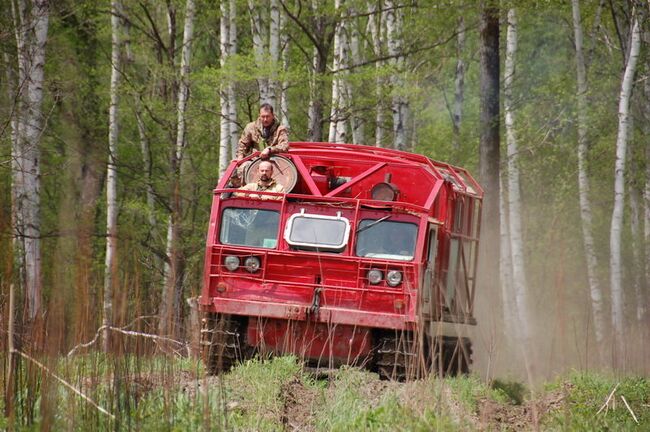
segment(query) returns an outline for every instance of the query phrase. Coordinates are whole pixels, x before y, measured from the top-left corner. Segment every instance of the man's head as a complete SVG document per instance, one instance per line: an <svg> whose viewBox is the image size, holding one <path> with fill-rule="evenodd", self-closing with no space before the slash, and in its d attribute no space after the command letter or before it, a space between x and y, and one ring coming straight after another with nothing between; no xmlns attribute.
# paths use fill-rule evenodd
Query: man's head
<svg viewBox="0 0 650 432"><path fill-rule="evenodd" d="M268 161L264 161L259 164L258 170L259 176L261 181L266 182L270 181L272 179L273 173L273 165Z"/></svg>
<svg viewBox="0 0 650 432"><path fill-rule="evenodd" d="M272 125L275 120L273 108L272 104L265 103L260 106L259 117L264 127L268 127Z"/></svg>

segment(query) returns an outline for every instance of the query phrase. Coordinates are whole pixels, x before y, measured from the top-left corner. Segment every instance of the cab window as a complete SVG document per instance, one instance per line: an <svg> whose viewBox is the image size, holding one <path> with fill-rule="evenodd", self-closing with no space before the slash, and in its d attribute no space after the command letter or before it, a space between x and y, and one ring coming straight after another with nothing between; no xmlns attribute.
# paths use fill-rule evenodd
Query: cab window
<svg viewBox="0 0 650 432"><path fill-rule="evenodd" d="M318 215L305 213L304 210L291 216L287 222L284 237L288 244L297 249L304 250L315 250L327 252L341 252L347 244L350 230L350 224L348 219L340 215L334 216Z"/></svg>
<svg viewBox="0 0 650 432"><path fill-rule="evenodd" d="M356 255L362 257L377 258L406 261L412 260L414 257L417 234L417 225L412 223L389 221L385 221L378 219L365 219L361 221L357 230Z"/></svg>
<svg viewBox="0 0 650 432"><path fill-rule="evenodd" d="M267 248L275 248L277 244L277 240L279 219L279 212L270 210L242 208L227 208L223 210L219 240L223 244Z"/></svg>

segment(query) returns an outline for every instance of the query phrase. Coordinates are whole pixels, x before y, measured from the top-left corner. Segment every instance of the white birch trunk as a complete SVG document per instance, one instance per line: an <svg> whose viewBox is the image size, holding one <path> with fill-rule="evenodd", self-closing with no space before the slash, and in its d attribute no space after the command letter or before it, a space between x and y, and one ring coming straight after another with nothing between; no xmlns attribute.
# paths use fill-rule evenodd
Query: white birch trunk
<svg viewBox="0 0 650 432"><path fill-rule="evenodd" d="M375 64L375 94L376 100L375 123L375 146L381 147L384 141L384 125L385 121L383 107L383 82L382 75L383 62L378 60ZM377 6L376 2L370 1L367 8L369 16L368 21L368 29L371 36L372 50L376 59L382 56L382 21L382 14L377 11Z"/></svg>
<svg viewBox="0 0 650 432"><path fill-rule="evenodd" d="M121 7L118 0L112 0L111 5L111 25L112 41L110 95L108 146L109 150L107 168L106 192L107 208L106 248L103 301L103 319L102 323L106 328L103 334L103 352L108 352L110 348L110 340L108 327L112 325L113 308L112 301L116 280L117 238L117 212L118 208L117 197L117 168L116 164L119 134L119 92L121 68L120 39L120 19Z"/></svg>
<svg viewBox="0 0 650 432"><path fill-rule="evenodd" d="M282 69L285 77L287 76L287 72L289 68L289 37L285 30L286 20L284 13L280 13L281 54L282 62ZM281 93L280 108L282 115L282 124L288 129L290 129L288 92L290 82L285 78L282 83Z"/></svg>
<svg viewBox="0 0 650 432"><path fill-rule="evenodd" d="M151 149L145 123L142 114L141 102L137 96L135 98L135 113L141 151L143 159L143 165L146 184L146 198L148 214L148 221L150 226L151 232L155 231L157 224L155 213L155 202L156 196L153 184L153 165L151 155Z"/></svg>
<svg viewBox="0 0 650 432"><path fill-rule="evenodd" d="M165 336L169 336L172 330L173 310L173 293L175 288L174 283L175 276L174 267L174 243L176 232L174 228L174 214L168 215L165 252L165 261L163 267L163 279L162 292L159 317L159 334Z"/></svg>
<svg viewBox="0 0 650 432"><path fill-rule="evenodd" d="M515 9L509 9L508 14L508 20L506 42L506 54L504 75L504 103L507 149L508 189L508 199L510 248L512 263L512 284L517 321L517 326L521 347L526 353L533 348L530 342L530 334L529 325L530 317L528 305L528 288L525 267L521 221L521 206L518 159L518 148L515 127L515 120L513 106L513 86L515 71L515 57L517 50L517 22ZM525 354L525 361L528 370L530 358Z"/></svg>
<svg viewBox="0 0 650 432"><path fill-rule="evenodd" d="M263 70L267 68L266 63L268 59L267 51L266 34L264 30L264 24L262 16L260 12L261 8L252 0L248 0L248 5L251 24L251 31L253 46L254 58L258 69ZM260 94L260 103L270 102L271 97L268 78L264 76L258 76L257 80Z"/></svg>
<svg viewBox="0 0 650 432"><path fill-rule="evenodd" d="M348 78L346 80L346 91L348 106L351 112L350 123L352 135L352 142L355 144L366 144L364 120L357 114L359 110L351 109L353 98L353 92ZM348 25L349 31L349 41L348 45L353 65L355 66L359 65L364 61L360 47L360 36L358 28L358 24L356 20ZM350 8L348 12L348 17L352 17L357 15L357 12L355 8ZM348 70L345 74L349 75Z"/></svg>
<svg viewBox="0 0 650 432"><path fill-rule="evenodd" d="M339 114L340 95L339 94L340 80L338 74L339 66L339 62L341 54L341 29L342 23L340 19L335 28L333 47L332 69L334 72L334 76L332 80L332 91L330 115L330 122L327 142L335 142L336 132ZM338 17L341 5L341 0L335 0L335 13Z"/></svg>
<svg viewBox="0 0 650 432"><path fill-rule="evenodd" d="M350 114L351 93L351 89L349 81L349 70L348 72L350 51L348 32L349 32L349 10L345 9L342 14L341 18L339 55L339 60L338 65L340 70L337 74L339 78L338 120L336 124L336 131L335 142L342 143L348 142L348 130Z"/></svg>
<svg viewBox="0 0 650 432"><path fill-rule="evenodd" d="M318 100L318 78L319 80L318 72L320 60L319 54L317 48L314 47L312 57L312 68L310 78L310 83L309 87L310 91L310 98L308 110L308 131L311 141L316 141L320 139L321 129L320 123L319 108L320 100Z"/></svg>
<svg viewBox="0 0 650 432"><path fill-rule="evenodd" d="M616 151L614 193L614 206L612 214L610 237L610 271L612 318L614 345L613 362L614 366L622 366L624 370L626 362L625 358L624 297L622 282L621 249L621 240L623 220L625 185L625 168L627 141L629 108L631 92L640 48L640 35L638 22L635 17L633 25L630 51L621 85L618 113L618 131L616 145Z"/></svg>
<svg viewBox="0 0 650 432"><path fill-rule="evenodd" d="M25 257L19 260L24 266L24 286L28 320L33 321L41 310L42 281L41 268L40 224L40 139L43 128L43 117L41 112L43 93L45 55L49 18L49 2L45 0L34 0L27 20L25 15L26 11L24 2L19 0L17 10L13 8L18 52L20 87L19 93L20 105L16 124L17 128L16 143L16 166L19 170L15 173L17 224L20 252Z"/></svg>
<svg viewBox="0 0 650 432"><path fill-rule="evenodd" d="M268 50L271 69L268 81L268 102L276 109L277 93L279 85L277 78L277 71L280 60L280 36L281 16L279 4L278 0L270 0L270 10Z"/></svg>
<svg viewBox="0 0 650 432"><path fill-rule="evenodd" d="M18 157L20 153L18 140L20 113L21 104L19 95L15 94L18 90L20 81L16 75L12 66L8 53L4 53L3 58L4 58L7 84L7 101L15 101L11 111L10 123L11 131L11 215L12 237L12 246L14 258L14 267L17 274L18 288L19 291L24 288L24 243L21 234L23 231L22 217L17 207L18 198L22 193L22 176L20 172L19 158Z"/></svg>
<svg viewBox="0 0 650 432"><path fill-rule="evenodd" d="M457 59L455 75L454 90L453 121L453 140L452 144L455 149L460 149L460 129L462 120L464 97L464 89L465 67L463 58L465 42L465 25L464 16L459 17L457 32Z"/></svg>
<svg viewBox="0 0 650 432"><path fill-rule="evenodd" d="M328 31L328 20L319 9L319 4L318 0L311 0L310 6L312 17L309 21L314 28L312 34L315 38L313 41L312 68L310 72L310 99L308 113L308 130L309 140L313 142L323 141L323 122L324 100L323 77L325 77L327 69L327 57L329 50L330 41L324 38Z"/></svg>
<svg viewBox="0 0 650 432"><path fill-rule="evenodd" d="M230 84L222 81L220 87L219 97L220 101L220 134L219 157L219 178L223 175L230 161L229 157L230 143L230 122L229 115L230 113L228 91ZM229 48L230 40L229 23L230 19L229 14L230 12L229 3L221 0L220 5L221 18L220 16L220 65L223 69L230 54Z"/></svg>
<svg viewBox="0 0 650 432"><path fill-rule="evenodd" d="M644 210L643 225L644 252L645 260L645 266L646 300L650 295L649 288L650 282L650 140L646 140L645 147L645 186L643 194L643 206ZM643 91L645 96L644 111L644 116L645 120L644 129L646 133L646 137L650 135L650 79L646 79L643 85ZM646 61L646 71L650 71L650 62ZM650 32L646 34L650 37Z"/></svg>
<svg viewBox="0 0 650 432"><path fill-rule="evenodd" d="M343 5L343 0L335 0L335 13L339 20L336 26L334 37L332 68L334 76L332 83L332 91L329 132L328 137L328 142L345 142L344 132L345 128L343 124L342 112L344 103L343 90L343 85L340 71L343 58L345 55L344 51L345 39L345 18L341 12Z"/></svg>
<svg viewBox="0 0 650 432"><path fill-rule="evenodd" d="M399 1L385 0L386 14L386 35L388 54L391 58L391 62L393 69L391 78L392 94L391 108L393 115L393 145L395 149L402 150L407 150L407 138L406 127L408 120L409 103L403 93L404 81L402 75L404 71L403 43L402 38L403 14L400 8L401 5Z"/></svg>
<svg viewBox="0 0 650 432"><path fill-rule="evenodd" d="M631 182L629 195L630 215L630 228L632 240L632 258L633 256L632 270L635 300L636 321L641 323L645 314L646 301L642 287L644 267L641 256L643 247L643 237L641 233L641 210L640 195L637 189L636 182ZM638 165L634 159L633 151L630 145L627 150L630 166L631 175L635 177L638 170ZM629 130L631 135L633 130L633 116L629 117Z"/></svg>
<svg viewBox="0 0 650 432"><path fill-rule="evenodd" d="M508 217L508 206L506 200L506 188L503 171L500 176L500 194L499 198L500 218L500 266L501 284L503 327L504 334L508 337L508 335L514 335L516 329L514 312L515 310L513 303L512 257L510 243L510 237Z"/></svg>
<svg viewBox="0 0 650 432"><path fill-rule="evenodd" d="M572 0L576 55L577 85L577 97L578 174L579 197L583 244L587 266L587 275L590 291L591 305L596 343L602 360L604 342L606 329L604 312L602 288L597 274L598 268L598 262L594 247L591 203L589 197L590 188L587 171L588 136L587 101L587 82L586 67L583 49L583 34L579 4L579 0Z"/></svg>
<svg viewBox="0 0 650 432"><path fill-rule="evenodd" d="M194 0L186 0L186 7L180 70L179 87L177 105L177 130L175 148L175 166L173 166L174 184L172 188L172 201L170 205L172 212L169 219L168 226L167 255L168 263L166 267L165 278L160 329L162 334L175 334L180 330L179 326L181 317L182 298L182 268L183 264L180 252L180 225L182 214L182 209L180 193L183 171L183 158L186 145L186 114L189 95L189 83L191 47L193 37L195 9Z"/></svg>
<svg viewBox="0 0 650 432"><path fill-rule="evenodd" d="M337 107L340 102L339 91L339 81L336 77L332 83L332 104L330 114L330 123L328 135L328 142L335 142L337 125L338 111Z"/></svg>
<svg viewBox="0 0 650 432"><path fill-rule="evenodd" d="M228 86L227 91L229 114L231 145L231 158L234 158L237 149L239 137L239 131L237 125L237 112L236 97L234 87L231 82ZM237 26L237 17L236 0L228 0L229 4L229 55L233 55L236 54L238 45Z"/></svg>

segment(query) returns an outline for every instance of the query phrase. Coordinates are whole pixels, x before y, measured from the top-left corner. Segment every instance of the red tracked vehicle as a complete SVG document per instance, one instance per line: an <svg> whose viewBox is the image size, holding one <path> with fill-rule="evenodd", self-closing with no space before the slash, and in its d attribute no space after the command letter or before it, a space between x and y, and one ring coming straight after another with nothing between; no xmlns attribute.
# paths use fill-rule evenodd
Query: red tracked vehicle
<svg viewBox="0 0 650 432"><path fill-rule="evenodd" d="M243 161L231 163L214 192L207 241L203 287L198 306L202 314L202 355L211 373L222 370L257 353L292 353L313 365L329 367L345 364L361 365L377 371L383 377L401 379L422 376L431 371L451 374L469 371L472 344L461 329L476 322L473 316L476 261L483 190L466 170L410 153L361 145L293 142L289 152L274 158L274 178L285 186L286 195L268 192L236 193L231 178L241 164L252 162L244 177L248 181L256 180L257 153Z"/></svg>

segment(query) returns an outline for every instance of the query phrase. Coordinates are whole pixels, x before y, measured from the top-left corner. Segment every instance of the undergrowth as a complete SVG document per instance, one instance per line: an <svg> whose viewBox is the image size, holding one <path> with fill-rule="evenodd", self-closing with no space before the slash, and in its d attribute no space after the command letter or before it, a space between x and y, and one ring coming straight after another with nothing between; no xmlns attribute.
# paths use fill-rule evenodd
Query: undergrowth
<svg viewBox="0 0 650 432"><path fill-rule="evenodd" d="M563 409L548 413L543 424L546 429L568 431L650 431L650 383L647 379L638 377L629 377L618 379L614 377L592 373L573 373L566 379L551 384L546 388L551 391L564 388L567 393Z"/></svg>
<svg viewBox="0 0 650 432"><path fill-rule="evenodd" d="M239 431L391 431L522 430L521 423L507 423L512 414L525 415L528 406L550 400L557 401L543 413L539 429L555 431L599 431L650 430L650 383L644 378L625 378L620 380L597 374L575 373L551 383L541 392L532 396L518 382L498 381L488 385L475 376L439 379L434 377L411 383L382 382L376 374L354 368L341 368L324 381L306 373L294 356L251 360L218 377L206 375L200 362L189 359L173 359L166 357L108 357L93 354L50 362L47 367L90 399L85 400L39 369L20 363L13 418L0 417L0 430L32 431L40 430L89 431L99 430L196 431L228 430ZM485 418L481 412L485 400L502 418ZM598 413L616 386L610 402ZM524 429L534 429L534 424L524 422ZM90 400L107 411L103 414ZM628 402L630 409L625 406L623 398ZM637 417L638 425L630 413Z"/></svg>

